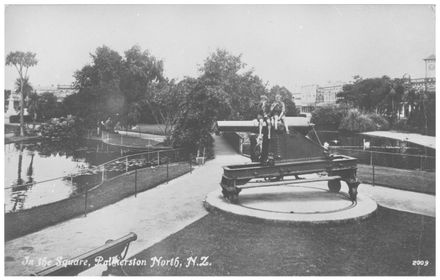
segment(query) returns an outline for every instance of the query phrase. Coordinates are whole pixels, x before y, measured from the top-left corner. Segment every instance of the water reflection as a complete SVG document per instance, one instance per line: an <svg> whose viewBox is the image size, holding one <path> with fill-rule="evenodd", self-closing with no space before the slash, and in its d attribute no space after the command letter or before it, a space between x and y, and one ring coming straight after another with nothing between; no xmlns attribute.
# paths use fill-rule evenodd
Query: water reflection
<svg viewBox="0 0 440 280"><path fill-rule="evenodd" d="M89 169L120 156L123 155L141 152L143 150L130 150L108 145L98 141L83 140L85 141L60 141L56 142L44 141L21 143L14 143L5 145L5 208L7 212L25 209L63 199L74 195L83 191L86 185L93 185L101 178L95 174L88 176L71 177L70 174L75 174ZM36 184L38 182L49 180L55 178L61 178L58 180L45 182Z"/></svg>
<svg viewBox="0 0 440 280"><path fill-rule="evenodd" d="M322 142L328 142L333 147L332 151L336 151L342 154L352 156L357 158L359 163L364 164L370 164L373 160L375 165L404 169L431 171L435 171L435 149L433 149L405 141L405 139L400 140L388 138L367 135L344 133L329 131L317 131ZM365 142L368 142L370 147L364 150L363 149Z"/></svg>

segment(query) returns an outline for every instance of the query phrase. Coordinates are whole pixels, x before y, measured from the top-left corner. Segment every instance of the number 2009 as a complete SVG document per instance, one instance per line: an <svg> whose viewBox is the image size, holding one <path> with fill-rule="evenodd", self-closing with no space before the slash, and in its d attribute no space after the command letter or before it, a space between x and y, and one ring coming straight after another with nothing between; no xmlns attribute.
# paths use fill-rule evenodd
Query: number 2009
<svg viewBox="0 0 440 280"><path fill-rule="evenodd" d="M427 260L413 260L412 263L413 266L427 266L429 265L429 261Z"/></svg>

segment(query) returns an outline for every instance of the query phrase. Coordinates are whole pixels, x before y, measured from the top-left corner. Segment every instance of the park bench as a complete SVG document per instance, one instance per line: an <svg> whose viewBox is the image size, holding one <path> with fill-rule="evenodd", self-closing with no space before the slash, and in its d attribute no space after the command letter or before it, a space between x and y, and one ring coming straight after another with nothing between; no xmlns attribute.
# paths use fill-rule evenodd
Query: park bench
<svg viewBox="0 0 440 280"><path fill-rule="evenodd" d="M66 266L60 265L54 265L44 269L36 273L32 274L32 276L74 276L84 271L93 267L97 264L97 259L106 260L110 259L123 260L126 256L130 242L137 240L137 235L134 233L130 233L116 240L109 240L103 245L76 257L70 259L66 261L67 265ZM117 274L116 268L108 264L107 270L102 273L103 277L111 274Z"/></svg>

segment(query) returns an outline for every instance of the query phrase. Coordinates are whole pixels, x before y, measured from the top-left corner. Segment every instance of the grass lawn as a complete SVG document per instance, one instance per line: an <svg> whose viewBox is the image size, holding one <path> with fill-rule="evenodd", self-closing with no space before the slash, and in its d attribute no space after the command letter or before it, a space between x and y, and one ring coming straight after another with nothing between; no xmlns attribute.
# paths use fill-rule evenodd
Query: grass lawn
<svg viewBox="0 0 440 280"><path fill-rule="evenodd" d="M164 135L163 132L165 126L161 124L137 124L137 129L133 130L134 131L139 131L142 133L146 133L160 135Z"/></svg>
<svg viewBox="0 0 440 280"><path fill-rule="evenodd" d="M135 147L144 148L148 146L153 146L159 144L159 142L154 140L148 139L144 139L136 137L124 135L114 134L108 134L109 138L105 140L106 142L110 144L123 146L130 147Z"/></svg>
<svg viewBox="0 0 440 280"><path fill-rule="evenodd" d="M185 275L208 276L250 276L325 275L329 276L340 275L358 276L363 275L375 276L400 275L435 275L435 218L391 210L384 208L379 208L378 212L372 217L361 222L330 226L321 225L301 226L245 221L234 217L211 213L176 233L133 257L139 260L148 260L148 266L125 266L123 270L130 275L180 276ZM168 259L179 257L183 266L173 267L167 265L150 267L154 257ZM428 266L414 266L412 262L418 260L429 261ZM186 260L190 257L198 257L196 266ZM205 263L203 257L208 257Z"/></svg>
<svg viewBox="0 0 440 280"><path fill-rule="evenodd" d="M408 170L392 168L389 167L375 166L375 174L374 179L375 185L385 186L393 188L419 192L431 194L435 194L435 172L430 172L414 170ZM373 180L372 166L368 165L358 164L358 176L361 181L365 183L372 184Z"/></svg>

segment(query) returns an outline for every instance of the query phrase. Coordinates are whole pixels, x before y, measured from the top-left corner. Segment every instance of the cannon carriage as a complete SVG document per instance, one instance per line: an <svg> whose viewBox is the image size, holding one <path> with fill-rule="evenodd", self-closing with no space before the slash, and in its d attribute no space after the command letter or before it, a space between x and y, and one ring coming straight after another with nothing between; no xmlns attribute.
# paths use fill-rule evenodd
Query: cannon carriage
<svg viewBox="0 0 440 280"><path fill-rule="evenodd" d="M348 185L348 193L351 200L356 201L357 195L357 188L360 183L356 175L357 167L357 159L349 156L330 154L326 148L322 146L312 124L304 117L286 117L285 121L289 129L289 134L285 131L283 125L278 125L279 130L275 131L271 126L270 139L268 128L264 123L262 131L262 139L258 138L259 126L258 121L217 121L217 130L224 133L237 132L249 132L250 146L252 163L226 166L222 167L224 172L220 183L224 197L233 203L238 203L238 196L243 189L278 185L288 186L300 183L305 183L321 181L328 181L328 187L331 192L340 192L342 180ZM303 179L299 176L314 173L326 174L318 178ZM264 179L263 182L249 183L252 179ZM293 175L295 179L284 179Z"/></svg>

